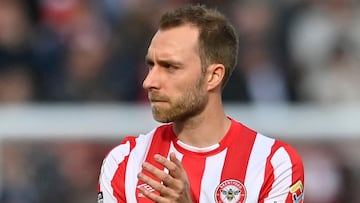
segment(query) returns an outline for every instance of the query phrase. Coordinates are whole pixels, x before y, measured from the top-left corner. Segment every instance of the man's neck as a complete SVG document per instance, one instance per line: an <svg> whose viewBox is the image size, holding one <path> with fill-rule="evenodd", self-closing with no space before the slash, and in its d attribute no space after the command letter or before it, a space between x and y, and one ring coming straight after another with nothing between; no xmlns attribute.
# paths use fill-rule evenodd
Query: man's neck
<svg viewBox="0 0 360 203"><path fill-rule="evenodd" d="M174 131L180 141L184 143L192 146L201 148L211 146L219 142L226 134L230 127L231 123L230 119L227 117L223 111L219 112L221 113L216 112L208 113L196 116L183 122L174 122Z"/></svg>

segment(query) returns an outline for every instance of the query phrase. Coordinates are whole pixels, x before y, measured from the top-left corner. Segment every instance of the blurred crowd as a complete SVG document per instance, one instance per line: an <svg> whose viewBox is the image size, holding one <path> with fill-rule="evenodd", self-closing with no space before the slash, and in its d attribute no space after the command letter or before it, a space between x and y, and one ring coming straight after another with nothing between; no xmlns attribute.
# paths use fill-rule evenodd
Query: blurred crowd
<svg viewBox="0 0 360 203"><path fill-rule="evenodd" d="M196 2L214 6L227 15L233 23L239 34L240 44L238 65L223 94L224 101L228 102L285 104L290 103L347 104L360 102L360 12L359 1L353 0L171 0L0 0L0 104L35 102L143 102L147 100L146 92L142 88L142 82L147 70L145 66L144 59L149 41L156 30L159 17L165 11L185 3ZM0 203L39 203L56 202L82 203L95 201L97 177L102 158L114 143L62 142L56 143L3 143L0 165L3 175L0 186ZM357 171L360 167L358 163L354 168L349 167L349 163L360 158L345 159L349 150L360 155L358 144L350 142L340 145L298 145L300 151L304 158L309 190L306 194L307 203L326 203L359 202L360 175Z"/></svg>
<svg viewBox="0 0 360 203"><path fill-rule="evenodd" d="M64 141L58 142L9 142L3 145L1 166L3 171L1 175L2 176L0 192L0 203L89 203L96 202L98 177L101 164L104 157L112 146L111 143L88 141Z"/></svg>
<svg viewBox="0 0 360 203"><path fill-rule="evenodd" d="M236 27L240 38L239 62L233 76L223 94L224 100L229 101L249 103L278 103L301 102L328 103L352 103L360 101L360 91L356 90L360 83L360 15L358 2L354 0L240 0L236 1L226 0L219 1L163 0L38 0L0 0L0 102L5 103L28 102L142 102L147 98L141 86L146 70L144 60L150 38L156 30L159 17L165 10L190 2L204 3L216 7L227 15Z"/></svg>

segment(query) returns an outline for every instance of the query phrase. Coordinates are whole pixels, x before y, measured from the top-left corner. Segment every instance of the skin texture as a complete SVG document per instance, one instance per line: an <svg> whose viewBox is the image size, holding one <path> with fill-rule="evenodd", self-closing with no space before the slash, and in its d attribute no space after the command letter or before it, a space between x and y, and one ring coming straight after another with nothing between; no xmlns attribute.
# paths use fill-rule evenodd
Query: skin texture
<svg viewBox="0 0 360 203"><path fill-rule="evenodd" d="M149 47L146 61L149 66L149 71L143 83L143 87L148 91L148 96L151 103L152 112L155 119L160 122L173 122L174 131L180 141L195 147L207 147L218 143L225 135L229 128L231 122L225 115L221 99L221 85L225 71L224 64L212 64L208 66L205 72L202 72L202 66L198 50L198 38L199 32L198 28L192 25L186 24L178 27L158 31L154 36ZM161 180L161 183L154 180L142 173L138 173L138 178L146 183L159 192L159 195L149 192L145 190L141 190L144 195L155 202L162 203L187 203L191 202L190 185L185 171L181 163L175 156L175 154L171 154L169 159L156 154L153 158L170 172L168 174L163 171L146 162L142 165L143 169L149 172L153 175Z"/></svg>
<svg viewBox="0 0 360 203"><path fill-rule="evenodd" d="M164 157L160 155L156 154L154 157L155 160L169 170L169 173L167 174L150 164L146 162L143 163L142 167L158 178L163 182L162 184L150 178L142 173L138 173L138 178L143 181L149 185L154 189L160 193L160 196L154 193L150 192L143 188L140 188L141 192L147 197L155 202L162 203L179 202L183 203L188 202L188 203L192 202L190 191L190 185L185 171L180 161L176 157L174 153L170 153L170 161Z"/></svg>
<svg viewBox="0 0 360 203"><path fill-rule="evenodd" d="M188 25L187 27L176 28L165 31L160 31L156 33L148 50L148 54L146 58L149 68L149 72L143 83L144 88L149 90L149 98L151 105L154 118L160 122L183 121L189 117L197 114L202 111L205 105L206 101L205 91L203 81L203 75L201 72L201 62L197 52L197 43L196 45L197 34L196 30L191 29ZM193 30L189 34L185 33L189 29ZM183 36L191 35L188 39Z"/></svg>

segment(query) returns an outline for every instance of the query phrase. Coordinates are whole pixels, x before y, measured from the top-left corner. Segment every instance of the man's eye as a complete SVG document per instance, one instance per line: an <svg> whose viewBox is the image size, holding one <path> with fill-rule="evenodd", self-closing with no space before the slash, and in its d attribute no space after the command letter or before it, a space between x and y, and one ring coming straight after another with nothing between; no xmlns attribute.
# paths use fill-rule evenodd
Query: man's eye
<svg viewBox="0 0 360 203"><path fill-rule="evenodd" d="M164 66L163 64L164 68L171 69L176 69L177 67L175 65L171 64L164 64Z"/></svg>
<svg viewBox="0 0 360 203"><path fill-rule="evenodd" d="M150 69L154 66L154 63L152 62L148 62L150 61L146 62L146 66Z"/></svg>

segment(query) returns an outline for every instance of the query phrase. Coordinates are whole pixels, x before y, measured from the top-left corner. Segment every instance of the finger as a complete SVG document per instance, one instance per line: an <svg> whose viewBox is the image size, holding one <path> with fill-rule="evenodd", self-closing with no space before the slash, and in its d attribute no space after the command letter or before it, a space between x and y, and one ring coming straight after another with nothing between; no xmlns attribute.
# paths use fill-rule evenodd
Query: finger
<svg viewBox="0 0 360 203"><path fill-rule="evenodd" d="M172 160L168 160L168 159L158 154L155 154L154 157L155 160L169 170L169 174L173 177L176 178L180 178L181 176L182 166L181 162L177 159L174 153L171 153L170 155L170 159L172 159ZM175 163L172 161L173 160L175 160ZM177 166L180 165L180 167Z"/></svg>
<svg viewBox="0 0 360 203"><path fill-rule="evenodd" d="M149 185L151 188L157 191L161 194L162 193L166 193L166 187L164 185L157 181L151 178L145 174L140 172L138 175L138 179ZM141 188L143 187L139 187L139 189ZM149 191L148 191L148 192L152 193Z"/></svg>
<svg viewBox="0 0 360 203"><path fill-rule="evenodd" d="M165 199L162 197L154 193L149 191L142 187L140 187L138 188L143 195L148 198L157 203L165 202Z"/></svg>
<svg viewBox="0 0 360 203"><path fill-rule="evenodd" d="M177 165L181 170L184 170L183 166L181 162L176 156L174 152L173 152L171 153L170 154L170 161L171 161Z"/></svg>
<svg viewBox="0 0 360 203"><path fill-rule="evenodd" d="M161 170L153 165L147 162L145 162L142 164L142 168L147 171L154 176L162 181L167 180L167 181L171 181L171 179L173 179L170 175L164 172L164 170ZM169 161L167 160L167 162L171 162ZM176 164L171 163L174 165Z"/></svg>
<svg viewBox="0 0 360 203"><path fill-rule="evenodd" d="M158 181L151 178L145 174L144 173L140 173L138 174L138 178L143 181L149 185L154 189L160 193L162 195L168 195L174 192L173 191L171 188L166 188L167 184L174 182L173 178L168 174L154 166L153 165L146 162L144 162L142 166L144 170L148 171L151 174L161 180L164 184L163 184Z"/></svg>

